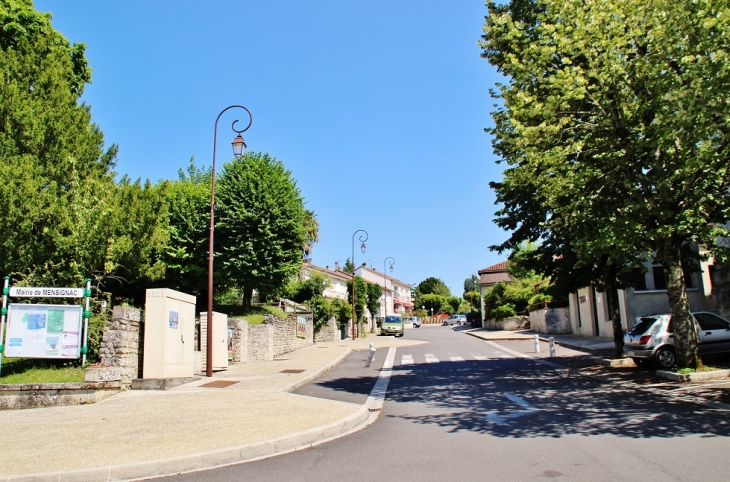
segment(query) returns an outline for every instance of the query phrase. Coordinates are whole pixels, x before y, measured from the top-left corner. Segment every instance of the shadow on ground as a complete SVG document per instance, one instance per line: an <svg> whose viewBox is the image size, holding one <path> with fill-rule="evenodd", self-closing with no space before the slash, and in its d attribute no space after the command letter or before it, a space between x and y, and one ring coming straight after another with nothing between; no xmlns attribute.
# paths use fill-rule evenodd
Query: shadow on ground
<svg viewBox="0 0 730 482"><path fill-rule="evenodd" d="M558 370L539 365L530 360L485 360L432 364L412 365L393 369L387 400L391 406L384 415L420 424L434 424L455 431L468 431L504 437L560 437L567 434L594 435L610 434L629 438L672 437L695 435L709 437L730 435L730 413L674 396L664 396L658 391L644 390L575 374L569 370ZM372 376L365 384L362 379L322 381L322 385L337 390L363 390L367 386L372 387L376 378ZM501 425L486 417L490 413L511 418ZM514 395L538 410L534 411L508 397ZM527 412L518 416L510 415L520 411ZM419 404L418 408L409 404Z"/></svg>

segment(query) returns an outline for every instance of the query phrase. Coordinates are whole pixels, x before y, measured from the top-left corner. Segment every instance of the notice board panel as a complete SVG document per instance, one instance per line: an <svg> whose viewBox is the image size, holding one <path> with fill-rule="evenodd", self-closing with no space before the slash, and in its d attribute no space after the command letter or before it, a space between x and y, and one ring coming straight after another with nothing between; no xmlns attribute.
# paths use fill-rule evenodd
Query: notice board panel
<svg viewBox="0 0 730 482"><path fill-rule="evenodd" d="M20 304L11 303L8 308L7 319L7 326L4 356L9 357L78 359L80 355L82 316L82 307L78 305Z"/></svg>

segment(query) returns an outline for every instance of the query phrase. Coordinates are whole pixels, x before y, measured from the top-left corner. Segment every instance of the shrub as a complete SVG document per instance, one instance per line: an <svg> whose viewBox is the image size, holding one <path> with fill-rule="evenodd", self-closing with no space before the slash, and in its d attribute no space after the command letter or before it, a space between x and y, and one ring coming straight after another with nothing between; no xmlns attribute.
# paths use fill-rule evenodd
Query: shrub
<svg viewBox="0 0 730 482"><path fill-rule="evenodd" d="M494 317L498 320L514 317L516 316L516 313L514 305L510 303L504 304L495 308L492 313Z"/></svg>

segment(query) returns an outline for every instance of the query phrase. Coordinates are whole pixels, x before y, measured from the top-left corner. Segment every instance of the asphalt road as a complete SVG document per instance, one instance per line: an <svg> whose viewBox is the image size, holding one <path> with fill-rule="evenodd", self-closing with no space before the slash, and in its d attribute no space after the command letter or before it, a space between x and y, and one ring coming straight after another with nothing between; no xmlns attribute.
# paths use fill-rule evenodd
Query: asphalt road
<svg viewBox="0 0 730 482"><path fill-rule="evenodd" d="M427 327L407 331L406 336L425 340L430 343L398 349L384 408L377 422L360 432L306 450L262 460L213 470L167 478L177 481L221 481L262 480L288 481L355 480L536 480L553 479L583 481L646 480L717 481L730 479L730 457L726 456L730 440L730 412L684 399L680 394L663 392L632 383L620 383L551 364L555 361L580 367L582 354L561 348L556 360L526 358L519 353L531 355L532 347L521 342L489 343L445 327ZM365 352L357 353L310 386L304 387L298 393L362 403L374 381L386 353L377 353L375 366L364 368Z"/></svg>

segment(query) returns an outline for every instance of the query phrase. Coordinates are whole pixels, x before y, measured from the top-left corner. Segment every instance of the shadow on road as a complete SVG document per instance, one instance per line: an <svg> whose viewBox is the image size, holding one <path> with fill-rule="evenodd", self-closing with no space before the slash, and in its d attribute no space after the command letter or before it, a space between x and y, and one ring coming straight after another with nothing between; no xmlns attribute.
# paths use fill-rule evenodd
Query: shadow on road
<svg viewBox="0 0 730 482"><path fill-rule="evenodd" d="M387 397L390 406L383 415L421 424L434 424L454 431L470 431L504 437L559 437L569 434L594 435L609 434L631 438L672 437L695 435L709 437L730 435L730 418L727 411L715 409L675 397L662 396L658 393L624 386L545 367L528 360L512 361L507 367L503 360L485 360L394 367ZM335 390L362 390L376 381L374 377L365 384L360 380L340 379L322 383ZM505 417L502 424L494 422L494 415ZM515 401L515 395L527 405ZM409 404L419 404L417 409Z"/></svg>

